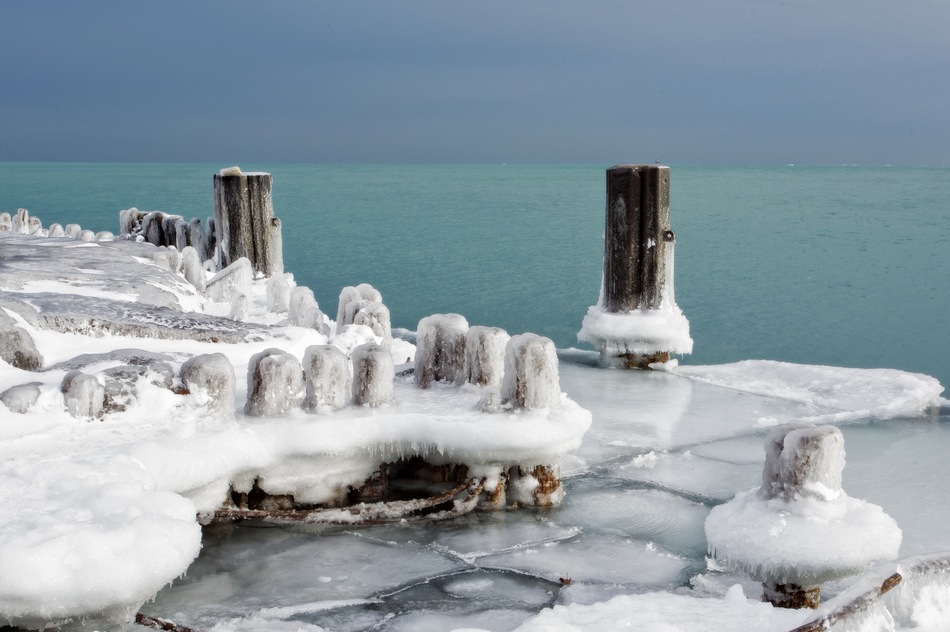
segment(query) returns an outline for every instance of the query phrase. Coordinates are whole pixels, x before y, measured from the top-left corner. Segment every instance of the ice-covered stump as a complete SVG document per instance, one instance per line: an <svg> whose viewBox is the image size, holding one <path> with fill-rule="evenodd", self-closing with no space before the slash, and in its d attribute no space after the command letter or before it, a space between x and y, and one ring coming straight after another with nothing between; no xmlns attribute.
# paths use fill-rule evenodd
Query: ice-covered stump
<svg viewBox="0 0 950 632"><path fill-rule="evenodd" d="M14 367L27 371L38 371L42 368L43 360L42 356L37 349L31 336L27 331L15 325L13 321L0 311L0 358Z"/></svg>
<svg viewBox="0 0 950 632"><path fill-rule="evenodd" d="M67 410L73 417L86 419L101 418L103 414L105 395L105 388L95 376L75 370L67 373L61 384L61 390L64 395L64 400Z"/></svg>
<svg viewBox="0 0 950 632"><path fill-rule="evenodd" d="M354 324L354 318L358 310L368 302L372 302L382 303L382 297L379 291L372 286L366 283L355 286L347 286L342 289L339 296L338 307L336 322L337 330L348 324Z"/></svg>
<svg viewBox="0 0 950 632"><path fill-rule="evenodd" d="M53 238L62 238L66 236L62 225L58 223L50 224L48 235L48 237Z"/></svg>
<svg viewBox="0 0 950 632"><path fill-rule="evenodd" d="M0 215L0 232L12 232L12 218L10 212L2 212Z"/></svg>
<svg viewBox="0 0 950 632"><path fill-rule="evenodd" d="M280 228L280 221L274 216L271 196L272 176L268 173L244 173L236 166L214 174L214 210L219 266L226 267L243 256L250 260L254 270L268 276L283 273L283 267Z"/></svg>
<svg viewBox="0 0 950 632"><path fill-rule="evenodd" d="M280 349L272 348L252 356L248 368L248 392L245 413L251 416L270 416L282 414L298 406L302 384L302 367L294 356Z"/></svg>
<svg viewBox="0 0 950 632"><path fill-rule="evenodd" d="M313 345L306 348L303 364L306 395L303 404L304 411L317 412L323 410L337 410L346 407L350 398L350 369L346 354L337 347L330 345Z"/></svg>
<svg viewBox="0 0 950 632"><path fill-rule="evenodd" d="M0 400L11 412L18 413L26 413L36 402L40 395L40 387L35 383L30 383L11 387L2 393L0 393Z"/></svg>
<svg viewBox="0 0 950 632"><path fill-rule="evenodd" d="M506 331L500 328L481 326L471 326L466 335L464 372L466 382L480 386L501 386L504 373L506 347L510 337Z"/></svg>
<svg viewBox="0 0 950 632"><path fill-rule="evenodd" d="M417 326L414 377L416 384L421 388L428 388L434 380L460 384L464 379L464 370L466 337L469 327L467 320L459 314L436 314L421 319Z"/></svg>
<svg viewBox="0 0 950 632"><path fill-rule="evenodd" d="M235 398L234 394L236 378L233 367L225 355L220 353L215 353L196 356L183 363L180 371L180 375L183 385L198 405L224 416L233 416L235 408Z"/></svg>
<svg viewBox="0 0 950 632"><path fill-rule="evenodd" d="M675 303L673 288L673 245L675 236L669 225L669 196L670 174L668 167L652 165L618 165L607 170L607 191L603 282L598 304L589 308L577 339L591 344L600 350L605 360L631 368L647 368L651 363L668 361L671 353L691 353L692 347L688 322Z"/></svg>
<svg viewBox="0 0 950 632"><path fill-rule="evenodd" d="M367 343L357 347L351 354L353 365L353 404L363 406L376 407L388 405L394 403L394 390L395 370L392 356L389 351L374 343Z"/></svg>
<svg viewBox="0 0 950 632"><path fill-rule="evenodd" d="M709 550L730 568L742 570L764 585L763 599L777 606L790 608L817 607L822 583L860 572L876 563L897 558L902 533L896 523L877 506L848 496L841 488L841 477L845 462L844 442L840 430L832 426L816 426L806 423L793 423L773 429L765 440L766 460L760 487L737 495L732 501L714 508L706 520L705 528Z"/></svg>
<svg viewBox="0 0 950 632"><path fill-rule="evenodd" d="M502 402L517 408L528 409L559 408L561 396L556 348L552 340L530 333L512 336L506 346L504 370L501 390Z"/></svg>

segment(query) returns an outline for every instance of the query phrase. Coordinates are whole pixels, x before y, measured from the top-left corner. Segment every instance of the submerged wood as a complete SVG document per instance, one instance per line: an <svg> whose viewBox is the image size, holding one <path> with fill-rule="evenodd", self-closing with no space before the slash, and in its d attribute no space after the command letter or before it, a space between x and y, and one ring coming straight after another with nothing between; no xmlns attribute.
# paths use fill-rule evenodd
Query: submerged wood
<svg viewBox="0 0 950 632"><path fill-rule="evenodd" d="M259 520L271 522L321 524L383 524L391 522L402 522L407 516L454 500L465 491L469 491L464 500L456 503L452 510L440 512L426 516L427 520L445 519L466 513L475 508L479 496L484 488L485 480L469 479L449 491L433 496L419 499L358 504L351 507L341 508L297 510L259 510L231 508L223 508L216 511L213 517L214 521L231 520Z"/></svg>
<svg viewBox="0 0 950 632"><path fill-rule="evenodd" d="M195 632L193 628L177 624L167 620L142 613L135 614L135 623L146 628L157 630L162 630L168 632Z"/></svg>

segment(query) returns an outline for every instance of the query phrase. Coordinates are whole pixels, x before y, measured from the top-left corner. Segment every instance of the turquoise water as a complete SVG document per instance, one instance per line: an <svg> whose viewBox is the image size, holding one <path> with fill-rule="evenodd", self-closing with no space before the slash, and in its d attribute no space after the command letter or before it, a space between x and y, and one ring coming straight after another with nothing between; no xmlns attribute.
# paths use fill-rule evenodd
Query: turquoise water
<svg viewBox="0 0 950 632"><path fill-rule="evenodd" d="M742 168L672 167L671 222L676 234L676 300L690 320L695 348L683 363L719 363L754 358L861 367L891 367L929 374L950 385L950 168L775 167ZM501 326L512 332L532 331L551 337L559 347L577 346L575 335L588 306L597 301L601 271L605 166L241 165L274 173L274 212L283 220L285 263L298 282L312 287L324 311L334 314L340 287L367 281L381 290L397 326L412 329L423 315L450 311L463 313L471 323ZM0 211L25 207L45 222L79 223L94 230L118 230L118 210L132 206L206 218L212 212L212 174L225 165L184 165L0 163Z"/></svg>

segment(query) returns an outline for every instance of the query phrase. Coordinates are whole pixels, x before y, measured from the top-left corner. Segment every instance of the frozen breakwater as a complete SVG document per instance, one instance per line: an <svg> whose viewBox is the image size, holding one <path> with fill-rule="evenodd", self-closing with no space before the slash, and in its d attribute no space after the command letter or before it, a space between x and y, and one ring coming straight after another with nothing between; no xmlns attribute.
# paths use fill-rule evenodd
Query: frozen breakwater
<svg viewBox="0 0 950 632"><path fill-rule="evenodd" d="M0 578L0 616L35 627L79 613L128 621L137 605L187 568L188 577L142 609L202 629L320 629L298 617L326 611L338 616L319 627L357 630L345 615L385 629L386 602L425 585L444 586L455 601L493 586L513 588L512 575L536 579L548 597L528 597L528 609L501 612L509 627L495 627L489 614L432 623L437 628L511 629L524 619L522 629L619 629L628 624L664 623L685 629L791 629L811 614L777 610L744 597L741 577L695 564L688 551L707 546L693 535L710 508L747 488L767 429L794 420L837 424L927 415L943 389L929 377L886 370L851 370L756 361L716 367L685 367L636 376L587 366L587 355L567 352L559 367L559 405L544 411L512 407L518 384L506 387L498 373L497 339L471 326L467 333L491 360L470 371L469 360L442 364L437 340L457 340L458 317L442 315L427 368L462 366L463 383L447 371L423 390L414 380L419 348L386 332L382 300L365 287L342 291L335 323L326 318L313 295L281 275L264 282L240 266L217 280L214 300L198 286L218 273L189 278L175 251L129 242L29 238L22 234L0 240L3 313L34 342L36 370L0 362L0 434L6 459L0 473L2 567L31 570ZM561 478L568 493L559 512L532 514L508 531L477 515L429 531L395 524L361 532L336 531L327 537L332 554L313 543L295 549L281 533L247 530L248 549L231 549L234 576L208 573L215 560L193 562L203 537L195 517L231 500L235 510L258 499L284 508L290 495L313 500L333 492L331 480L355 480L370 495L383 481L373 468L394 455L419 454L433 465L470 459L482 485L480 502L496 507L500 498L483 490L503 474L497 463L521 461L526 452L563 455ZM287 410L256 416L245 412L254 381L246 379L252 358L275 348L291 354L305 372L328 376L310 386L306 378ZM388 347L393 366L392 405L353 407L351 384L335 370L329 346L345 354ZM93 377L103 390L101 420L74 418L62 386L73 371ZM911 517L921 512L919 502L912 512L889 510L905 531L906 554L915 555L932 544ZM904 603L890 609L910 621L915 594L935 594L933 582L908 593ZM538 486L529 477L520 479L503 502L532 497ZM279 565L253 559L257 548L281 550ZM76 390L76 402L99 401L94 389ZM529 391L550 402L549 381ZM669 520L672 511L678 526L665 534L657 525ZM547 355L543 345L536 351L523 347L521 358ZM359 570L367 556L377 561L373 569ZM466 382L481 374L484 387Z"/></svg>
<svg viewBox="0 0 950 632"><path fill-rule="evenodd" d="M123 621L189 566L201 549L201 523L222 508L256 510L321 509L381 501L379 512L401 506L384 502L413 489L399 489L402 480L439 493L471 478L479 488L468 509L557 504L562 498L557 466L581 441L591 415L559 391L555 356L550 395L527 402L500 397L505 347L488 352L477 375L498 375L494 383L475 384L438 374L421 389L412 375L445 360L464 365L466 322L460 331L462 346L417 357L416 346L391 335L387 312L378 293L364 300L358 288L344 289L339 307L349 323L341 326L323 316L311 292L295 286L290 274L268 278L233 270L240 260L220 272L204 271L205 291L187 280L177 250L119 238L94 241L0 232L0 327L5 335L0 377L0 431L6 460L0 473L0 495L6 508L0 521L0 565L29 570L29 578L5 573L0 580L0 620L26 627L90 615ZM360 522L359 509L334 513L336 522ZM532 382L537 376L523 370L511 383ZM207 289L236 274L220 295ZM441 499L451 510L455 497ZM234 313L238 295L244 306Z"/></svg>

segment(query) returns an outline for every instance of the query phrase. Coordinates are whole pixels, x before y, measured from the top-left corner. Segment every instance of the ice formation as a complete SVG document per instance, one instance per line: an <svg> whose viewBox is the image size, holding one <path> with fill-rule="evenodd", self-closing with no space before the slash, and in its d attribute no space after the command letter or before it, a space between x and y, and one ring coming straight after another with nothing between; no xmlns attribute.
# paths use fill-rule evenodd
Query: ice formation
<svg viewBox="0 0 950 632"><path fill-rule="evenodd" d="M347 286L342 288L339 298L336 322L339 329L346 325L353 324L356 313L366 302L373 302L382 303L382 295L372 286L366 283L355 286Z"/></svg>
<svg viewBox="0 0 950 632"><path fill-rule="evenodd" d="M93 419L101 417L103 413L105 394L104 387L95 376L82 373L78 370L73 370L66 374L61 385L61 391L63 392L65 405L70 414L75 417L85 419Z"/></svg>
<svg viewBox="0 0 950 632"><path fill-rule="evenodd" d="M500 388L505 367L506 347L510 337L506 331L500 328L480 326L471 326L466 335L464 372L466 382L482 386L492 386Z"/></svg>
<svg viewBox="0 0 950 632"><path fill-rule="evenodd" d="M359 406L379 407L393 404L395 400L394 389L395 372L393 359L391 353L375 343L371 342L358 347L352 351L353 367L353 403Z"/></svg>
<svg viewBox="0 0 950 632"><path fill-rule="evenodd" d="M272 347L253 356L248 367L248 399L245 408L245 414L258 417L279 415L289 411L298 405L302 389L302 369L298 360L288 352Z"/></svg>
<svg viewBox="0 0 950 632"><path fill-rule="evenodd" d="M469 326L467 320L459 314L436 314L419 320L416 335L416 349L414 373L416 384L423 388L427 388L434 382L461 383L464 379L464 369L466 336Z"/></svg>
<svg viewBox="0 0 950 632"><path fill-rule="evenodd" d="M706 519L705 528L710 551L730 567L740 569L765 585L767 598L775 603L782 599L770 593L786 585L809 590L831 580L862 572L875 563L897 558L902 536L900 528L879 506L849 497L841 488L841 474L845 464L844 445L840 430L833 426L816 426L803 422L773 428L766 441L766 458L760 487L737 495L732 501L714 508Z"/></svg>
<svg viewBox="0 0 950 632"><path fill-rule="evenodd" d="M558 371L558 363L554 344L550 339L528 333L511 337L506 346L504 373L501 389L502 403L509 403L517 408L536 409L557 408L560 404L561 395Z"/></svg>
<svg viewBox="0 0 950 632"><path fill-rule="evenodd" d="M304 379L306 393L302 408L309 412L319 412L327 410L338 410L346 407L350 399L350 371L348 357L340 348L330 345L311 345L305 350L303 364L305 375Z"/></svg>
<svg viewBox="0 0 950 632"><path fill-rule="evenodd" d="M235 409L234 387L236 378L233 367L227 357L220 352L195 356L182 363L180 374L183 385L194 400L197 406L207 408L215 415L233 416Z"/></svg>

